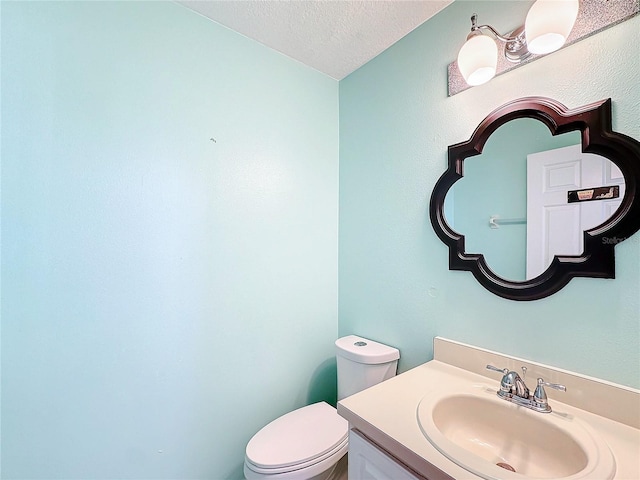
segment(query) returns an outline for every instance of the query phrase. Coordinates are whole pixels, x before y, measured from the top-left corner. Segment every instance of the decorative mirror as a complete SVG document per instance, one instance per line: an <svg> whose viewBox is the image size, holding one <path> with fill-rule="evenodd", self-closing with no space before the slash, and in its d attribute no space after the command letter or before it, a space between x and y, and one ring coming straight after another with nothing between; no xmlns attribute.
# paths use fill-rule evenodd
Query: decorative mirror
<svg viewBox="0 0 640 480"><path fill-rule="evenodd" d="M611 131L611 98L571 110L554 100L541 97L529 97L510 102L492 112L482 121L468 141L448 147L448 168L435 185L430 202L430 219L436 234L449 247L449 269L471 272L482 285L496 295L513 300L536 300L557 292L574 277L615 278L614 247L640 229L640 142L623 134Z"/></svg>

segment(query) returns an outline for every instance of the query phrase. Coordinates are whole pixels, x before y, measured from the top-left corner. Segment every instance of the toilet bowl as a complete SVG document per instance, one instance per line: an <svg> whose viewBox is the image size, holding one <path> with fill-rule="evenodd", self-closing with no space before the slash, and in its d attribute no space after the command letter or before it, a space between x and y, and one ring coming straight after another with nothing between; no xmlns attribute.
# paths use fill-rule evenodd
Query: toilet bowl
<svg viewBox="0 0 640 480"><path fill-rule="evenodd" d="M323 401L296 410L278 418L261 429L249 442L246 449L244 472L246 480L261 479L295 480L308 479L321 480L328 479L341 458L346 454L348 443L348 422L337 414L336 409Z"/></svg>
<svg viewBox="0 0 640 480"><path fill-rule="evenodd" d="M247 445L244 466L244 475L247 480L329 480L346 479L346 455L348 448L348 422L337 414L337 410L326 402L319 402L297 409L278 418L267 425L254 435ZM396 375L399 353L397 349L363 338L352 335L336 340L338 384L338 399L344 398Z"/></svg>

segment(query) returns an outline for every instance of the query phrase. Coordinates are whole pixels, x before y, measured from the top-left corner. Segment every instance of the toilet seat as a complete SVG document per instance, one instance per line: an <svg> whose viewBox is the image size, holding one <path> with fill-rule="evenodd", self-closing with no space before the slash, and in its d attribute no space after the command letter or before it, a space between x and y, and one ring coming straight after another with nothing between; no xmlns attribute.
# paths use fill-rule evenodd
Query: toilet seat
<svg viewBox="0 0 640 480"><path fill-rule="evenodd" d="M348 440L346 440L329 453L323 456L301 464L278 468L263 468L255 466L245 458L244 471L246 479L261 479L268 478L274 480L299 480L302 478L312 478L317 475L328 470L347 454L348 448Z"/></svg>
<svg viewBox="0 0 640 480"><path fill-rule="evenodd" d="M329 464L340 459L347 452L348 434L348 422L337 414L336 409L323 401L296 410L278 418L261 429L249 442L246 448L245 464L252 472L269 475L284 473L310 467L321 462Z"/></svg>

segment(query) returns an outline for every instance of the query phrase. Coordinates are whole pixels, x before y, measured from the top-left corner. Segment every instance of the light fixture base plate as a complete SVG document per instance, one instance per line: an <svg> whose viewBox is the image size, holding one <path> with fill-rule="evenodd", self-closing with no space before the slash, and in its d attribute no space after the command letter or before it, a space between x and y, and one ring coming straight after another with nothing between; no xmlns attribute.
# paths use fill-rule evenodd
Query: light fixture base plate
<svg viewBox="0 0 640 480"><path fill-rule="evenodd" d="M527 48L524 27L525 26L521 26L508 34L509 39L505 44L505 49L504 54L507 60L512 63L519 63L528 58L531 54Z"/></svg>

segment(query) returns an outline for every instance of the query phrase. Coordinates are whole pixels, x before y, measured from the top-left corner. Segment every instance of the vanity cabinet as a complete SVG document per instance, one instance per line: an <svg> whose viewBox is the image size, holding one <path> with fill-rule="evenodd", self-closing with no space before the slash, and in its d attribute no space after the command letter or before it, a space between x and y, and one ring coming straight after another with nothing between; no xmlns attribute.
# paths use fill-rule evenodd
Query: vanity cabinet
<svg viewBox="0 0 640 480"><path fill-rule="evenodd" d="M348 476L349 480L425 480L425 477L417 476L383 450L376 445L368 441L361 433L352 428L349 433L348 472Z"/></svg>
<svg viewBox="0 0 640 480"><path fill-rule="evenodd" d="M627 480L640 478L638 455L640 444L640 390L604 381L437 337L434 341L434 360L428 362L339 401L337 407L338 413L349 422L349 480L456 480L476 478L558 478ZM501 380L485 370L486 365L501 365L513 372L524 366L532 378L547 378L566 386L567 391L550 398L553 411L547 415L515 406L495 395ZM437 405L444 405L438 417L444 428L454 420L469 426L457 430L459 443L446 436L434 422L433 417ZM504 438L496 442L493 427L496 421L505 425L522 424L523 430L501 429ZM494 458L503 458L520 473L514 474L496 465ZM484 439L486 448L482 457L473 446ZM474 421L481 418L494 420L487 422Z"/></svg>

